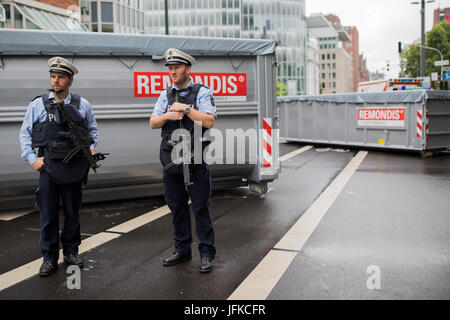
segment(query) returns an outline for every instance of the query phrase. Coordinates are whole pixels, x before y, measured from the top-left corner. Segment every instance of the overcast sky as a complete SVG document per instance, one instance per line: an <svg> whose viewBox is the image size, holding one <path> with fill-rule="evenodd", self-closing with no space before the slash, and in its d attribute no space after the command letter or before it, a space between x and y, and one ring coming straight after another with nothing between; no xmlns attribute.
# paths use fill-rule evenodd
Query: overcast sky
<svg viewBox="0 0 450 320"><path fill-rule="evenodd" d="M420 5L415 4L411 4L412 0L306 0L306 15L320 11L325 14L332 13L339 16L344 26L355 26L359 29L360 45L360 53L363 53L367 60L369 71L373 72L377 70L382 71L386 73L386 61L390 60L391 70L388 75L393 77L397 76L400 69L399 65L398 42L411 43L415 40L420 39L421 29L421 24ZM432 28L433 20L433 11L440 6L441 8L450 7L450 0L435 0L437 1L426 5L426 30L428 31Z"/></svg>

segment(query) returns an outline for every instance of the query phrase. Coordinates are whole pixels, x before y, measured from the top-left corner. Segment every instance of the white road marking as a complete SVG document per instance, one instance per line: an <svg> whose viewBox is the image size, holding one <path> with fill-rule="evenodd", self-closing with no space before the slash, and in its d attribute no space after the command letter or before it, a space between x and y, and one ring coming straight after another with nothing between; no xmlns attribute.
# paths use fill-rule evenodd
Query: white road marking
<svg viewBox="0 0 450 320"><path fill-rule="evenodd" d="M299 149L285 155L279 158L279 161L282 162L290 159L295 156L307 151L314 147L312 146L306 146Z"/></svg>
<svg viewBox="0 0 450 320"><path fill-rule="evenodd" d="M79 248L79 254L86 252L110 241L120 237L123 234L127 233L170 213L168 206L164 206L157 209L125 222L106 231L92 236L83 240ZM0 291L5 289L29 278L38 274L41 265L44 259L40 258L29 263L0 275ZM58 263L63 263L63 257L62 250L60 250Z"/></svg>
<svg viewBox="0 0 450 320"><path fill-rule="evenodd" d="M281 277L287 269L297 254L296 252L290 252L271 250L247 278L246 278L227 300L264 300L276 285Z"/></svg>
<svg viewBox="0 0 450 320"><path fill-rule="evenodd" d="M159 219L159 218L168 214L171 212L167 205L162 207L145 214L114 227L105 231L110 232L127 233L134 230L155 220Z"/></svg>
<svg viewBox="0 0 450 320"><path fill-rule="evenodd" d="M261 300L266 299L297 254L302 248L345 186L361 164L367 155L368 151L360 151L340 173L320 196L301 217L288 232L241 284L228 299L231 300Z"/></svg>
<svg viewBox="0 0 450 320"><path fill-rule="evenodd" d="M27 279L37 274L42 263L44 259L40 258L22 266L0 275L0 291ZM102 232L96 235L83 240L79 248L79 254L83 253L112 240L121 236L117 234L107 233ZM62 248L59 253L60 259L59 257L58 263L63 263Z"/></svg>
<svg viewBox="0 0 450 320"><path fill-rule="evenodd" d="M25 209L12 211L2 212L0 214L0 220L3 221L10 221L17 218L31 213L36 212L36 209L32 208L34 209Z"/></svg>

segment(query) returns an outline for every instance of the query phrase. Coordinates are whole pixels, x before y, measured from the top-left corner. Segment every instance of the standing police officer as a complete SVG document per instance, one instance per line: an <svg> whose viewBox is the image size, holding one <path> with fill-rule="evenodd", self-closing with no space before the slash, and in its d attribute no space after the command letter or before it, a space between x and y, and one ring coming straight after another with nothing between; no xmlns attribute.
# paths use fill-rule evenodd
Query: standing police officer
<svg viewBox="0 0 450 320"><path fill-rule="evenodd" d="M205 273L212 271L216 251L214 245L214 231L208 205L211 188L210 173L205 162L189 165L192 184L186 187L180 166L171 169L167 169L165 158L170 152L169 141L173 132L181 127L192 133L194 124L201 122L203 132L213 127L216 116L216 111L211 88L198 84L194 84L190 75L192 64L196 62L193 57L179 50L171 48L166 51L165 56L166 62L173 85L162 92L155 106L154 111L150 119L150 126L154 129L162 129L162 140L160 154L160 158L164 167L163 176L165 195L165 199L172 213L172 218L174 233L175 249L173 255L163 261L163 266L173 266L191 260L192 255L191 250L192 238L190 212L188 202L190 196L195 217L196 227L196 233L199 240L199 248L201 259L200 272ZM190 140L196 143L200 141Z"/></svg>
<svg viewBox="0 0 450 320"><path fill-rule="evenodd" d="M91 137L91 153L94 154L93 150L97 143L98 128L91 106L88 101L78 95L68 92L73 82L73 76L78 73L77 68L69 61L60 57L52 57L48 62L52 91L35 98L29 105L20 132L20 140L23 160L28 161L35 171L40 172L36 200L36 206L40 213L41 218L40 227L40 244L43 257L43 263L39 272L39 276L48 276L56 272L59 253L59 205L61 200L64 211L64 226L61 233L61 239L65 264L83 267L83 261L78 254L78 248L81 242L79 215L79 209L81 204L83 185L87 180L87 175L90 167L86 158L80 152L66 164L62 161L74 146L67 138L62 137L59 133L68 131L68 126L56 104L59 100L64 102L63 109L68 117ZM38 154L35 153L35 148L39 148Z"/></svg>

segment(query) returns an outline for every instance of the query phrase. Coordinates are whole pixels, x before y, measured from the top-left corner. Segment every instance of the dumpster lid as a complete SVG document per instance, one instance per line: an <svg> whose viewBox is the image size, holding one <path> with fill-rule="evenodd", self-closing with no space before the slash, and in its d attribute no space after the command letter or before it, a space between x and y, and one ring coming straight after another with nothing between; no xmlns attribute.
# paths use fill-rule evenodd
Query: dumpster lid
<svg viewBox="0 0 450 320"><path fill-rule="evenodd" d="M110 33L82 32L65 32L34 30L0 30L0 54L7 55L87 55L100 56L104 55L127 56L137 56L148 55L163 56L165 51L169 48L176 48L196 56L222 56L226 55L237 56L274 55L277 42L273 40L238 39L178 36L153 35L149 34L143 35L137 35Z"/></svg>
<svg viewBox="0 0 450 320"><path fill-rule="evenodd" d="M410 91L380 92L381 93L358 93L338 94L303 96L298 96L278 97L278 102L282 103L285 102L301 101L320 102L347 103L417 103L424 102L427 100L450 100L450 91L438 91L416 90L412 90Z"/></svg>

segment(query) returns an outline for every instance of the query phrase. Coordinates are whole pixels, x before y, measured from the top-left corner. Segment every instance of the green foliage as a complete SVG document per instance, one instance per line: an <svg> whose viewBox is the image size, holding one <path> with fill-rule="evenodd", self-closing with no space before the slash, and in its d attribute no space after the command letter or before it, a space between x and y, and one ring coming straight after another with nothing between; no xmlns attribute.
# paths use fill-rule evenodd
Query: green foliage
<svg viewBox="0 0 450 320"><path fill-rule="evenodd" d="M287 86L279 81L277 81L277 96L286 96L288 95L288 91Z"/></svg>
<svg viewBox="0 0 450 320"><path fill-rule="evenodd" d="M438 49L442 52L445 61L450 58L450 22L443 21L437 25L427 34L426 41L426 46ZM420 74L420 54L421 48L413 46L411 46L403 50L401 54L402 59L401 64L402 71L407 75L411 77L418 77ZM434 62L441 59L440 55L438 52L426 49L426 75L430 75L433 72L437 72L440 74L441 67L434 67ZM420 41L416 41L415 44L420 45Z"/></svg>

